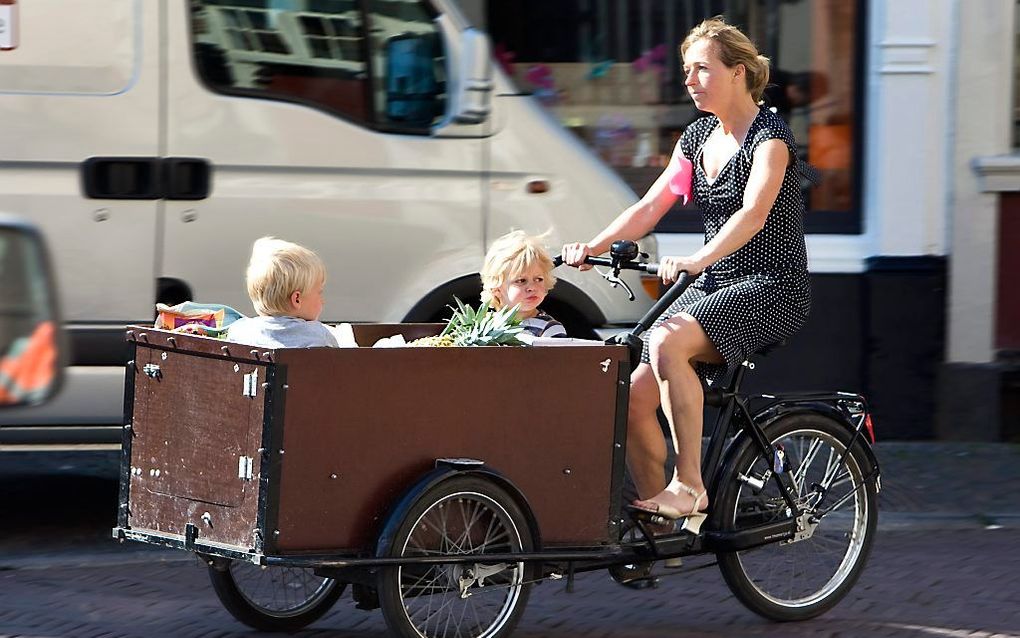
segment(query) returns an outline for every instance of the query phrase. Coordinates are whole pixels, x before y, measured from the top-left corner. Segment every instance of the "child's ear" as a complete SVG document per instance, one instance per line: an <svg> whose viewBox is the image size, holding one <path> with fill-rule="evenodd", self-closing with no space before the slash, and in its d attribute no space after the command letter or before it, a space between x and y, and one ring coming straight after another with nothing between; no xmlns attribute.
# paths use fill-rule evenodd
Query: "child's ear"
<svg viewBox="0 0 1020 638"><path fill-rule="evenodd" d="M300 308L301 302L301 290L296 290L291 293L290 297L290 301L292 308Z"/></svg>

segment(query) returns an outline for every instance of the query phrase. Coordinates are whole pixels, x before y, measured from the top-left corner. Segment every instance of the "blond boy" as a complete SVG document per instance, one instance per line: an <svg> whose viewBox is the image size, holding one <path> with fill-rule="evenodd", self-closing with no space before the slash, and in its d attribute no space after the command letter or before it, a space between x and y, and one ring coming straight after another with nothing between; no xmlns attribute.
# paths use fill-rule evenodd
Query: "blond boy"
<svg viewBox="0 0 1020 638"><path fill-rule="evenodd" d="M253 318L243 318L230 325L227 335L228 340L268 348L338 346L336 339L328 328L318 320L324 306L323 293L326 276L324 264L317 254L303 246L271 237L264 237L255 241L246 274L246 287L258 316Z"/></svg>
<svg viewBox="0 0 1020 638"><path fill-rule="evenodd" d="M494 241L485 258L481 274L483 287L482 300L497 309L518 306L517 316L521 318L525 331L535 336L548 337L567 337L563 325L539 308L556 281L552 271L554 266L551 258L538 237L528 235L522 231L513 231Z"/></svg>

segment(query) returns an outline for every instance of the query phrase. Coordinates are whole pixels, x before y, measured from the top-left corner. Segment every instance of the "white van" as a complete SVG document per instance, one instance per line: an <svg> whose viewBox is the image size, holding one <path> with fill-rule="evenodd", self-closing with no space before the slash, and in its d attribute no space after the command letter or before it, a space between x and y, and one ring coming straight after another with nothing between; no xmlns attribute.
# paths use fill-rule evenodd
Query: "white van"
<svg viewBox="0 0 1020 638"><path fill-rule="evenodd" d="M325 259L328 271L324 321L400 322L437 320L454 294L470 300L480 289L477 273L489 242L513 228L549 233L549 246L589 238L635 199L633 191L491 64L488 40L447 0L19 0L0 9L0 104L0 209L29 218L43 230L52 248L71 345L71 362L62 393L47 407L3 413L0 446L46 443L115 444L121 419L125 324L152 321L154 303L186 300L223 303L251 314L242 276L253 240L267 234L310 246ZM633 322L652 302L636 278L629 281L639 299L634 304L592 275L564 268L547 308L577 333Z"/></svg>

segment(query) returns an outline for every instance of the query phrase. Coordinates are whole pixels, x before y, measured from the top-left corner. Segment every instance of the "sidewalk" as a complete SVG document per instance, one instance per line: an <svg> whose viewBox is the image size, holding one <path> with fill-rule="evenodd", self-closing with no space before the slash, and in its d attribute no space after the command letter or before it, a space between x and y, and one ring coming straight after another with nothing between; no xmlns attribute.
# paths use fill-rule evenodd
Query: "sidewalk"
<svg viewBox="0 0 1020 638"><path fill-rule="evenodd" d="M984 527L993 526L1020 527L1020 445L1000 443L880 442L874 447L881 469L880 528Z"/></svg>

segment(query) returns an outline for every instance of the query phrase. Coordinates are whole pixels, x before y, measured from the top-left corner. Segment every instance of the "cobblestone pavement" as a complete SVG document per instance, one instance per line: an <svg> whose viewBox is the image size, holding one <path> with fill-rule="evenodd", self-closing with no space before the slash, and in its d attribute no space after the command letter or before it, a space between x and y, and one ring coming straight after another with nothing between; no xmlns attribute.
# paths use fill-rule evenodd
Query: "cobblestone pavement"
<svg viewBox="0 0 1020 638"><path fill-rule="evenodd" d="M566 594L562 583L545 583L536 587L516 636L536 638L542 636L819 636L1020 637L1020 446L999 444L919 443L883 442L876 449L883 471L880 524L870 565L846 600L819 620L781 625L765 622L744 609L730 594L716 568L689 571L708 559L689 559L684 569L670 574L659 589L639 592L617 586L602 572L578 575L575 594ZM98 638L171 636L175 638L257 636L227 614L215 597L203 567L189 555L131 543L119 546L108 537L115 513L117 454L0 454L0 492L4 504L0 543L0 637L45 638L60 636ZM381 613L356 610L346 594L334 611L297 636L386 636Z"/></svg>
<svg viewBox="0 0 1020 638"><path fill-rule="evenodd" d="M1020 637L1020 531L1011 529L971 529L927 532L895 531L878 534L872 558L860 581L841 604L819 619L798 623L776 624L760 619L744 609L728 592L717 569L672 573L657 590L633 591L613 584L604 572L578 575L575 594L566 593L562 582L547 582L535 588L516 635L522 638L581 636L645 637L656 636L815 636ZM233 620L215 598L203 567L193 558L157 562L156 558L179 556L163 551L142 562L123 563L111 561L85 566L68 564L0 571L0 636L28 638L203 637L235 638L259 635ZM332 612L297 637L346 636L364 638L387 635L380 613L356 610L346 595ZM684 569L700 564L692 558Z"/></svg>

